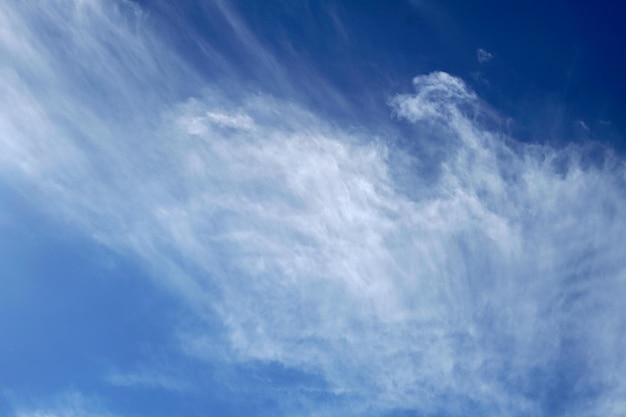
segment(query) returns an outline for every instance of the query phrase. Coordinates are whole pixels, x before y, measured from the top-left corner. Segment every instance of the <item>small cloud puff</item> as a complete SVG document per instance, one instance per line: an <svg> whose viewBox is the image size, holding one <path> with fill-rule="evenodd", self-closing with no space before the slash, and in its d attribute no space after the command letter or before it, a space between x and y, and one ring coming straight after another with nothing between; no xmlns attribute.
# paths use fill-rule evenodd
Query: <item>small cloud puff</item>
<svg viewBox="0 0 626 417"><path fill-rule="evenodd" d="M486 50L482 48L478 48L476 52L478 62L482 64L490 61L493 59L494 55Z"/></svg>
<svg viewBox="0 0 626 417"><path fill-rule="evenodd" d="M206 114L206 118L211 122L220 126L242 130L249 130L254 127L254 123L253 119L249 116L245 114L239 114L231 115L223 113L217 112L208 111Z"/></svg>
<svg viewBox="0 0 626 417"><path fill-rule="evenodd" d="M590 129L587 124L583 121L582 120L578 120L576 123L576 125L585 131L588 132L590 131Z"/></svg>

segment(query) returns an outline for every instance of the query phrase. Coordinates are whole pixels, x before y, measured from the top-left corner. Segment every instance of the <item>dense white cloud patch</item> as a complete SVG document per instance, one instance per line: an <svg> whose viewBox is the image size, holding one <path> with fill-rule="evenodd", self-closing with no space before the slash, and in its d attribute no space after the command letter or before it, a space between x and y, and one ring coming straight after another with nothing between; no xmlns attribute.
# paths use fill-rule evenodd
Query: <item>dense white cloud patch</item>
<svg viewBox="0 0 626 417"><path fill-rule="evenodd" d="M404 152L384 139L346 130L321 119L292 101L260 94L243 96L208 83L197 97L178 100L176 90L190 72L145 28L139 8L125 4L123 10L104 2L52 1L45 6L7 5L0 10L1 71L0 168L3 182L13 184L53 216L119 251L132 251L162 283L175 289L201 315L210 313L224 325L226 345L216 349L218 335L191 332L183 338L187 353L213 360L272 362L323 378L326 390L350 406L343 413L382 413L395 409L414 409L426 414L548 415L560 396L569 398L563 409L574 416L623 413L626 390L625 330L626 254L621 242L626 233L626 199L623 162L608 154L602 163L585 161L585 148L572 146L561 149L517 143L487 124L491 112L461 80L443 72L415 77L415 92L396 96L389 103L397 123L413 123L411 138L438 150L441 157L431 161L420 155L405 155L437 174L422 177L421 170L392 174L393 155ZM333 402L302 413L334 414ZM54 43L41 26L60 36ZM129 378L118 377L113 383L130 383Z"/></svg>

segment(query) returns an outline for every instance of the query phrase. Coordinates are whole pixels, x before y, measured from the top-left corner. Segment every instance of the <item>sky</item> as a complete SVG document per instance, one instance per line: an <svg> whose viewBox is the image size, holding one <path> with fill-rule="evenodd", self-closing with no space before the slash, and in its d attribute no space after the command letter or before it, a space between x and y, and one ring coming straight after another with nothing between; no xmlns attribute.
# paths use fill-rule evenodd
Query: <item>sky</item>
<svg viewBox="0 0 626 417"><path fill-rule="evenodd" d="M626 139L626 58L621 50L626 34L621 21L626 7L617 2L398 0L383 1L111 0L0 1L0 415L10 417L336 416L413 417L510 416L626 416Z"/></svg>

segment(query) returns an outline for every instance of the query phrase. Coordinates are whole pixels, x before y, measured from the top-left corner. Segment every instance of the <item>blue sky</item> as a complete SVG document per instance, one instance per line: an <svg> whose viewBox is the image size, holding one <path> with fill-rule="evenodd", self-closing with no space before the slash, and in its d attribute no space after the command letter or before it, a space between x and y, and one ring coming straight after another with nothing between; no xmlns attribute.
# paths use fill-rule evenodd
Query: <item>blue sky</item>
<svg viewBox="0 0 626 417"><path fill-rule="evenodd" d="M264 1L56 0L38 2L6 1L0 7L0 414L12 417L259 416L620 416L626 414L626 248L625 96L622 7L609 2L381 1Z"/></svg>

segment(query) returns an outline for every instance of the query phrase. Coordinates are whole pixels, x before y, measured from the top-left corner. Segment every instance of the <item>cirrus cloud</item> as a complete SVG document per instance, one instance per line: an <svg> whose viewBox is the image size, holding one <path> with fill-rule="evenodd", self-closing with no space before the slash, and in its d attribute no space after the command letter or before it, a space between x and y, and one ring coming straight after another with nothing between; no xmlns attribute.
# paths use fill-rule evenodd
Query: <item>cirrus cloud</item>
<svg viewBox="0 0 626 417"><path fill-rule="evenodd" d="M52 2L39 8L22 4L7 6L0 13L4 28L0 34L2 62L0 133L2 182L24 191L35 206L100 243L135 257L161 283L182 299L198 317L219 323L220 331L180 330L181 349L191 356L212 362L276 364L322 380L316 389L335 399L323 404L309 402L310 391L296 391L296 407L302 415L384 415L395 410L414 410L421 414L550 415L554 412L580 416L623 412L626 364L623 355L626 311L620 306L626 292L626 258L621 242L626 231L625 163L607 151L602 162L587 160L584 146L554 147L517 142L498 129L497 117L460 78L440 71L415 77L414 92L391 98L389 128L435 152L411 152L378 133L356 131L316 115L293 98L238 91L235 84L217 85L197 74L151 31L139 7L125 2ZM196 97L186 97L181 86L191 81L201 86ZM56 32L63 42L52 44L37 24Z"/></svg>

